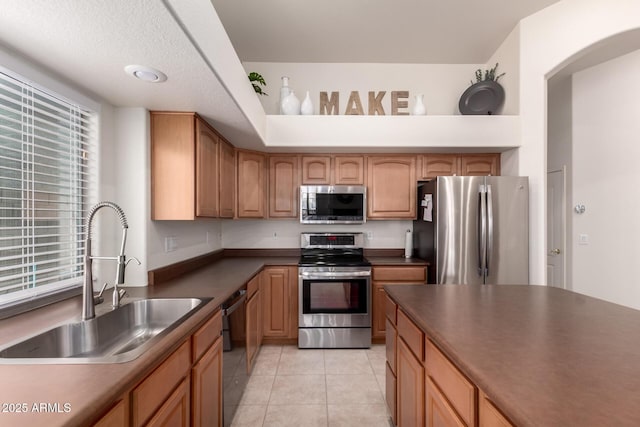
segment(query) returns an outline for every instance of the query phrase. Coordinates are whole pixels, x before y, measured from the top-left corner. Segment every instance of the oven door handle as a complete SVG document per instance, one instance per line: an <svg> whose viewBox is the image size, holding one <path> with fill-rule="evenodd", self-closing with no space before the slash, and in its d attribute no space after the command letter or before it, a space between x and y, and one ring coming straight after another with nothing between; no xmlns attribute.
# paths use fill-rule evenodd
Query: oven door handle
<svg viewBox="0 0 640 427"><path fill-rule="evenodd" d="M304 278L308 278L312 279L316 278L320 279L325 278L340 278L363 277L370 277L371 273L368 271L358 271L354 272L353 271L349 272L300 272L300 276Z"/></svg>

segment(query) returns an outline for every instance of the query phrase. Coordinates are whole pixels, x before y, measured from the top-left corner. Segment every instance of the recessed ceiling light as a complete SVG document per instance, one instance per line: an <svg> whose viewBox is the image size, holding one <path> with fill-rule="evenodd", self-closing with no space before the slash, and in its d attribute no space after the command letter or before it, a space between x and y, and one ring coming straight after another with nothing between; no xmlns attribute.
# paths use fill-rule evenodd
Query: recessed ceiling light
<svg viewBox="0 0 640 427"><path fill-rule="evenodd" d="M167 76L160 71L149 67L138 65L129 65L124 68L126 73L138 79L148 82L156 83L163 82L167 80Z"/></svg>

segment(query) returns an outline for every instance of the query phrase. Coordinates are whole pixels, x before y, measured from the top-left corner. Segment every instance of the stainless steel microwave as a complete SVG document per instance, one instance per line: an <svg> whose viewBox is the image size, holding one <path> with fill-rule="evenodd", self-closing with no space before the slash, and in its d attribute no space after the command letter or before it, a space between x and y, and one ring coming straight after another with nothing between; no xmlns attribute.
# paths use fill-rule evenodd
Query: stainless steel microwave
<svg viewBox="0 0 640 427"><path fill-rule="evenodd" d="M366 222L366 187L362 186L352 186L337 185L333 186L300 186L300 222L304 224L361 224Z"/></svg>

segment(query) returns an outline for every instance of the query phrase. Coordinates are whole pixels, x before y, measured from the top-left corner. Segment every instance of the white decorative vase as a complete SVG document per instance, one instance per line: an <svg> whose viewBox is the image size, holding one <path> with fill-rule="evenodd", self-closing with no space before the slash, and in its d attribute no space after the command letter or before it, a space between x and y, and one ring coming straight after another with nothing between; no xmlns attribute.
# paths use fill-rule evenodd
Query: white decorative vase
<svg viewBox="0 0 640 427"><path fill-rule="evenodd" d="M289 86L288 87L288 82L289 78L285 76L284 76L280 79L282 79L282 86L280 90L280 98L278 104L278 106L279 114L283 114L282 108L282 104L284 100L291 92L291 90Z"/></svg>
<svg viewBox="0 0 640 427"><path fill-rule="evenodd" d="M285 115L300 115L300 101L295 95L294 91L291 91L289 95L284 98L281 105L282 113Z"/></svg>
<svg viewBox="0 0 640 427"><path fill-rule="evenodd" d="M423 94L419 94L415 96L415 102L412 111L412 115L425 115L426 113L426 108L424 104L424 96Z"/></svg>
<svg viewBox="0 0 640 427"><path fill-rule="evenodd" d="M305 98L302 103L300 109L301 114L304 115L313 115L313 105L311 100L309 91L307 91L306 94Z"/></svg>

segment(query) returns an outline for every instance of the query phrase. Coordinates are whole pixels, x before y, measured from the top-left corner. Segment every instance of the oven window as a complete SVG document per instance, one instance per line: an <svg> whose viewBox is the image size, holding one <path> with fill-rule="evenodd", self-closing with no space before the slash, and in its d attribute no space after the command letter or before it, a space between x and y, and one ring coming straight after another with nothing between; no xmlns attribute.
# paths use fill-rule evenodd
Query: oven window
<svg viewBox="0 0 640 427"><path fill-rule="evenodd" d="M328 280L305 280L303 283L303 314L324 313L367 313L367 280L348 280L344 281Z"/></svg>

